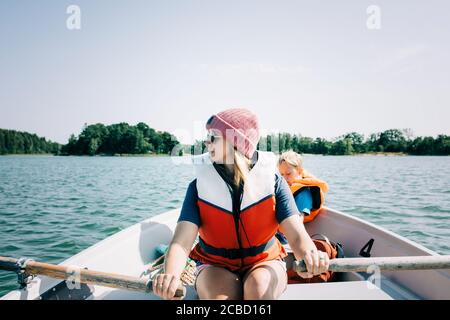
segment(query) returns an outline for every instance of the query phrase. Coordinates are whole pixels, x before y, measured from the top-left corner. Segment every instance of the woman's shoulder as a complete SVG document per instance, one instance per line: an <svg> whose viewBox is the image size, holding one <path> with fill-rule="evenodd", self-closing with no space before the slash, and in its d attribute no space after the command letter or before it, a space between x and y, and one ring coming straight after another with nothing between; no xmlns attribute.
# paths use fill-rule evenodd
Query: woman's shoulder
<svg viewBox="0 0 450 320"><path fill-rule="evenodd" d="M189 184L187 190L187 194L192 195L197 195L197 180L196 178L192 180Z"/></svg>
<svg viewBox="0 0 450 320"><path fill-rule="evenodd" d="M275 191L276 193L281 192L283 192L287 190L290 190L288 185L287 183L283 177L279 172L275 172Z"/></svg>

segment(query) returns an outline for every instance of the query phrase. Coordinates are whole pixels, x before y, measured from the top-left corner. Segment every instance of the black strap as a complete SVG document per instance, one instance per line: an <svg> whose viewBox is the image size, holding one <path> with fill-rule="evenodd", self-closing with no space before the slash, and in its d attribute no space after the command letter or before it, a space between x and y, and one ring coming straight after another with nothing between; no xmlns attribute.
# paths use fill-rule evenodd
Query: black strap
<svg viewBox="0 0 450 320"><path fill-rule="evenodd" d="M236 249L218 248L211 246L207 244L199 237L199 242L200 246L205 253L219 256L230 259L239 259L247 257L255 256L263 252L269 248L275 243L276 239L277 238L273 237L269 241L261 245L253 247Z"/></svg>

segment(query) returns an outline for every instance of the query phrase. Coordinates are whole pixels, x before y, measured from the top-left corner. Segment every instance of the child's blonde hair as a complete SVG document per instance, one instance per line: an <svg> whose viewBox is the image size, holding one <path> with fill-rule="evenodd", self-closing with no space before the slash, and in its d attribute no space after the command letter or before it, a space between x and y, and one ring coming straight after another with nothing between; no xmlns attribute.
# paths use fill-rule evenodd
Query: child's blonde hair
<svg viewBox="0 0 450 320"><path fill-rule="evenodd" d="M284 161L288 164L300 170L303 168L303 159L301 155L297 153L292 150L289 150L281 154L278 160L278 165L280 165Z"/></svg>

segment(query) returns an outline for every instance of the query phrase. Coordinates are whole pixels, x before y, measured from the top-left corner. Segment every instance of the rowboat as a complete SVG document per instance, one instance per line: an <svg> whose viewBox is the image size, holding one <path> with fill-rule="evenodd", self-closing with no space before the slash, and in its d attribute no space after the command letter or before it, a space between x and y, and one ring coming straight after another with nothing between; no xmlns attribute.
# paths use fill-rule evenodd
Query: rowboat
<svg viewBox="0 0 450 320"><path fill-rule="evenodd" d="M290 284L279 299L290 300L332 300L336 299L381 300L450 299L450 270L424 270L380 271L375 269L364 272L353 272L339 273L335 281L324 283ZM172 237L177 221L180 209L175 209L140 222L105 239L60 263L64 266L76 266L89 269L138 277L142 276L149 263L157 258L156 248L162 244L168 244ZM343 245L346 257L387 257L410 256L438 256L437 253L401 236L366 221L330 208L324 207L315 220L306 224L308 234L324 234L332 241L338 242ZM13 290L0 299L25 300L85 299L90 300L154 300L160 298L150 293L145 293L89 284L82 284L75 288L64 281L44 276L37 276L30 281L26 288ZM193 286L187 286L186 300L199 299Z"/></svg>

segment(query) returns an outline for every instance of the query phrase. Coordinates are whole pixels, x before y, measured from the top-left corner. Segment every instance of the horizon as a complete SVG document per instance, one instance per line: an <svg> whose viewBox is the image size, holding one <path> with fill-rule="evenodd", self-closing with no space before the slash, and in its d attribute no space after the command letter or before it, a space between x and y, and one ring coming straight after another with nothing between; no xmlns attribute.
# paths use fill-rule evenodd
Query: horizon
<svg viewBox="0 0 450 320"><path fill-rule="evenodd" d="M202 126L212 114L231 107L247 107L259 117L261 132L284 132L314 138L333 139L350 132L361 133L366 139L370 134L392 129L411 129L415 136L449 135L450 103L450 44L447 40L450 29L447 13L450 9L449 2L436 0L427 2L351 1L321 4L287 0L282 5L272 1L207 1L174 2L137 0L129 4L104 1L18 1L7 0L0 3L0 37L6 45L0 52L0 109L0 128L28 132L61 144L66 144L71 134L78 135L85 124L145 123L156 130L173 133L184 145L203 138Z"/></svg>
<svg viewBox="0 0 450 320"><path fill-rule="evenodd" d="M422 136L415 134L414 130L410 128L388 128L388 129L381 131L372 132L368 134L365 134L358 132L355 133L361 134L365 141L369 139L371 134L378 134L382 132L388 130L399 130L404 134L406 138L410 138L412 139L419 137L431 137L434 139L441 135L448 136L448 135L443 133L439 133L435 135L430 135ZM311 138L314 140L318 138L324 139L328 141L334 141L347 134L354 133L349 131L339 135L333 137L313 136L304 136L299 133L285 132L275 132L277 131L269 132L265 131L264 134L260 134L261 138L263 138L268 135L279 134L288 134L300 136L304 138ZM61 145L67 144L69 142L62 143L49 139L34 132L25 131L14 129L4 128L0 128L0 130L10 130L20 132L28 133L32 135L34 134L41 138L45 138L49 142L57 143ZM77 137L81 134L85 125L89 126L91 125L102 124L106 126L117 124L121 122L108 124L100 123L84 124L82 129L80 130L78 134L74 133L72 134ZM198 141L202 141L202 136L198 139L191 142L185 142L181 141L179 137L175 136L180 144L187 145L192 145ZM148 126L158 132L164 132L164 131ZM134 124L126 123L131 126L136 126L139 122ZM172 132L168 131L169 134L173 134Z"/></svg>

